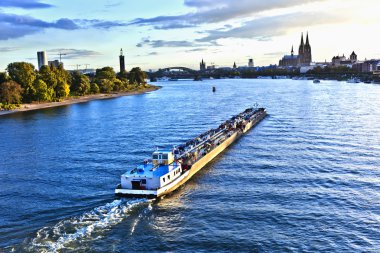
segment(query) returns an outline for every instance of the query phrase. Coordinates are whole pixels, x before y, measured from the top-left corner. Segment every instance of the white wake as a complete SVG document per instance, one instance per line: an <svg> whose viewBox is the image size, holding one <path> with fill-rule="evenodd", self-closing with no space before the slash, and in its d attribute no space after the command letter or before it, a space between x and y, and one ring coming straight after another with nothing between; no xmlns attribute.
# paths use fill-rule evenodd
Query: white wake
<svg viewBox="0 0 380 253"><path fill-rule="evenodd" d="M91 241L101 237L101 233L124 220L128 215L132 208L142 203L150 201L146 199L140 199L126 200L120 199L99 207L85 213L80 216L61 221L51 227L45 227L39 230L36 236L32 241L28 250L42 252L57 252L62 249L70 249L71 245L75 249L78 242Z"/></svg>

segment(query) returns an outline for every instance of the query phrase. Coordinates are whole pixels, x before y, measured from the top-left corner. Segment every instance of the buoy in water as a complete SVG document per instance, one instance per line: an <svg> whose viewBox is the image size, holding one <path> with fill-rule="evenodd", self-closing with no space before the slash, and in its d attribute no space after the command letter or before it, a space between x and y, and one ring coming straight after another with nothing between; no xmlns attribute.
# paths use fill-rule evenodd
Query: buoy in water
<svg viewBox="0 0 380 253"><path fill-rule="evenodd" d="M214 92L216 91L216 87L214 85L212 88L213 93Z"/></svg>

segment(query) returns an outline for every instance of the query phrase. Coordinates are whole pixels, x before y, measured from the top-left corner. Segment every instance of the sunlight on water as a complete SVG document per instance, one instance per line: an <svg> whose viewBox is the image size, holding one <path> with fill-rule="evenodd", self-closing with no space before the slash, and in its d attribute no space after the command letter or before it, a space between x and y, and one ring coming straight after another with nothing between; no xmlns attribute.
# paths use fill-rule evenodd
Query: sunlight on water
<svg viewBox="0 0 380 253"><path fill-rule="evenodd" d="M139 214L137 218L134 221L132 225L130 235L134 235L132 234L134 233L137 226L140 220L149 213L152 209L152 205L150 203L147 208L143 210L143 212Z"/></svg>

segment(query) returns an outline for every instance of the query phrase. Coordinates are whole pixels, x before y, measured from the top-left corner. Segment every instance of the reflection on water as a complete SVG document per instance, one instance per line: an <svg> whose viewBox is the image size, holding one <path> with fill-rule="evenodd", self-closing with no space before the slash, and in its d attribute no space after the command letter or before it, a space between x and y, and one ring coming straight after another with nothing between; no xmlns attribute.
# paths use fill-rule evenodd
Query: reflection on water
<svg viewBox="0 0 380 253"><path fill-rule="evenodd" d="M343 82L323 81L318 85L308 81L276 80L212 80L200 82L184 81L163 83L163 89L147 94L99 101L2 116L0 124L0 249L7 251L15 250L37 252L102 252L171 251L194 252L204 251L303 252L376 252L379 248L380 229L377 225L380 219L380 128L380 87L368 84L349 85ZM257 102L268 109L269 116L176 192L158 201L148 203L144 200L114 200L113 191L121 175L126 169L147 158L156 147L172 147L217 126L228 118L250 106ZM216 92L212 93L212 86L216 86Z"/></svg>

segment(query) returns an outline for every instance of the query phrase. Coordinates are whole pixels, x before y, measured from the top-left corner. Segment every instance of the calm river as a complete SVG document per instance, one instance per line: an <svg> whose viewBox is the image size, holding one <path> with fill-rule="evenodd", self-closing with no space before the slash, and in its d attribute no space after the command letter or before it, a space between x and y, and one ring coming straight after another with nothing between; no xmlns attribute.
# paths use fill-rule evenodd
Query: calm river
<svg viewBox="0 0 380 253"><path fill-rule="evenodd" d="M164 87L152 93L91 102L0 117L0 252L260 252L380 252L380 86L369 84L349 84L344 82L326 81L314 85L311 81L235 79L231 80L185 81L158 83ZM156 147L171 147L219 125L223 121L256 103L267 108L269 116L255 128L233 145L175 193L153 203L143 199L115 199L113 192L121 174L127 169L149 157ZM212 86L216 86L216 92L212 93Z"/></svg>

